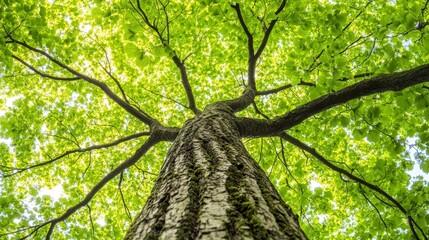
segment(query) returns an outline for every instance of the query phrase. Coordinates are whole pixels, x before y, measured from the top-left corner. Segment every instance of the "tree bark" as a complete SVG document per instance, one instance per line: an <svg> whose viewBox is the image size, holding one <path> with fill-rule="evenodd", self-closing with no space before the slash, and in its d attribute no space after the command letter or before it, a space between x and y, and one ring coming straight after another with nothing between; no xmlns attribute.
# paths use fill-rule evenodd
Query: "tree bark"
<svg viewBox="0 0 429 240"><path fill-rule="evenodd" d="M283 202L280 196L263 171L246 150L241 141L231 108L224 106L210 106L200 115L186 122L170 149L153 190L145 206L130 228L125 239L307 239L299 225L297 215L293 214L291 208Z"/></svg>

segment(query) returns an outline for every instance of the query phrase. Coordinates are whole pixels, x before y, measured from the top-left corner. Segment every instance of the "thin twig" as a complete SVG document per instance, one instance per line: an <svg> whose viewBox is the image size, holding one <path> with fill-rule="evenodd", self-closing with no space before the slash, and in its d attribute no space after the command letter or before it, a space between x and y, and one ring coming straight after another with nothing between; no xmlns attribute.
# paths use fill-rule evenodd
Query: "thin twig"
<svg viewBox="0 0 429 240"><path fill-rule="evenodd" d="M92 216L91 208L90 208L89 204L86 204L87 208L88 208L88 212L91 226L92 234L93 237L95 234L95 230L93 221Z"/></svg>
<svg viewBox="0 0 429 240"><path fill-rule="evenodd" d="M367 201L376 211L379 217L386 229L387 232L388 230L388 229L387 225L384 220L382 216L381 215L380 211L378 209L372 202L368 197L365 192L363 188L359 184L360 192Z"/></svg>
<svg viewBox="0 0 429 240"><path fill-rule="evenodd" d="M287 84L285 85L284 85L274 89L261 91L257 91L256 95L259 96L263 95L267 95L280 92L281 91L292 87L292 84ZM310 86L315 87L316 85L314 83L308 82L301 80L299 81L301 82L296 85L305 86Z"/></svg>
<svg viewBox="0 0 429 240"><path fill-rule="evenodd" d="M140 137L144 136L148 136L151 132L141 132L139 133L133 134L123 138L114 141L109 143L98 145L93 145L89 147L85 148L80 148L66 151L66 152L52 159L36 164L23 168L17 168L8 166L4 166L0 165L0 168L9 169L6 171L10 171L13 173L7 174L1 174L0 177L1 178L9 177L28 170L39 167L47 165L55 162L71 154L76 153L81 153L88 152L94 150L112 147L121 143L127 141Z"/></svg>
<svg viewBox="0 0 429 240"><path fill-rule="evenodd" d="M104 53L105 53L105 57L108 65L109 66L109 70L107 70L100 62L99 64L102 68L116 84L118 87L121 93L124 100L125 101L128 103L130 102L128 100L126 94L118 79L117 78L113 76L112 71L110 60L109 60L107 52L104 47L101 47Z"/></svg>
<svg viewBox="0 0 429 240"><path fill-rule="evenodd" d="M81 78L77 77L58 77L47 74L44 73L38 70L33 66L26 62L24 60L17 56L12 54L11 57L15 59L30 69L37 74L43 77L55 80L66 81L72 81L81 80Z"/></svg>
<svg viewBox="0 0 429 240"><path fill-rule="evenodd" d="M122 202L126 213L129 219L132 220L131 214L125 200L122 190L123 174L123 170L120 174L120 176L118 186L119 191L121 199Z"/></svg>

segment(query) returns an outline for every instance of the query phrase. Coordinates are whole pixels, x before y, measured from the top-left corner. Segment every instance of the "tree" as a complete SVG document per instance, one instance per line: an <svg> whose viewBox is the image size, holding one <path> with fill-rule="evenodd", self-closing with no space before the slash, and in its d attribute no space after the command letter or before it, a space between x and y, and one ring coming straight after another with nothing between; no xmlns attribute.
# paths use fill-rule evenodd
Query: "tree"
<svg viewBox="0 0 429 240"><path fill-rule="evenodd" d="M192 239L210 237L241 239L354 239L429 238L429 182L422 176L429 171L428 123L429 119L429 80L427 18L429 1L236 1L99 1L18 1L5 0L0 3L1 38L0 43L0 104L0 207L0 235L5 238L112 239L138 237L152 239ZM413 168L424 172L417 176L409 176ZM57 188L58 198L46 193Z"/></svg>

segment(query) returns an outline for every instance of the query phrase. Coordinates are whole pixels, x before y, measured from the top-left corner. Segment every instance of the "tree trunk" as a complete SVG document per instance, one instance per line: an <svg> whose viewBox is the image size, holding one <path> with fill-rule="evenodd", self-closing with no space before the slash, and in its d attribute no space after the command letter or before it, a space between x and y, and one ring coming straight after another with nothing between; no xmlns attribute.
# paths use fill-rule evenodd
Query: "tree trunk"
<svg viewBox="0 0 429 240"><path fill-rule="evenodd" d="M158 179L144 208L137 217L126 235L125 239L307 239L299 226L297 215L293 214L289 206L284 203L264 172L248 153L241 141L232 113L225 108L212 106L208 108L199 116L186 122L171 148L166 158Z"/></svg>

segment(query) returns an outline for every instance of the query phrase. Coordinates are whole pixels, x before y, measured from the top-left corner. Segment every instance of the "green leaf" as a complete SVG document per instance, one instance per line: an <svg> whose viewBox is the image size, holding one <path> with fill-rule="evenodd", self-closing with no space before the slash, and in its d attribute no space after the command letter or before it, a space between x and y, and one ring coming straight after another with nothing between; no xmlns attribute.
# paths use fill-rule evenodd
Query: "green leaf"
<svg viewBox="0 0 429 240"><path fill-rule="evenodd" d="M44 6L40 6L39 10L39 14L42 19L44 19L46 16L46 8Z"/></svg>
<svg viewBox="0 0 429 240"><path fill-rule="evenodd" d="M427 105L427 102L425 96L422 94L418 94L420 95L416 95L414 99L414 106L419 109L426 109Z"/></svg>
<svg viewBox="0 0 429 240"><path fill-rule="evenodd" d="M403 95L396 98L396 104L402 109L408 109L410 107L410 103L407 96Z"/></svg>
<svg viewBox="0 0 429 240"><path fill-rule="evenodd" d="M341 116L340 119L341 124L343 127L347 127L350 121L350 119L344 116Z"/></svg>
<svg viewBox="0 0 429 240"><path fill-rule="evenodd" d="M429 159L427 159L421 163L420 168L421 168L423 172L428 173L429 173Z"/></svg>
<svg viewBox="0 0 429 240"><path fill-rule="evenodd" d="M370 142L377 143L379 141L380 137L380 132L378 130L372 129L368 132L367 138Z"/></svg>
<svg viewBox="0 0 429 240"><path fill-rule="evenodd" d="M359 140L363 139L363 135L361 130L355 128L352 133L354 139Z"/></svg>

